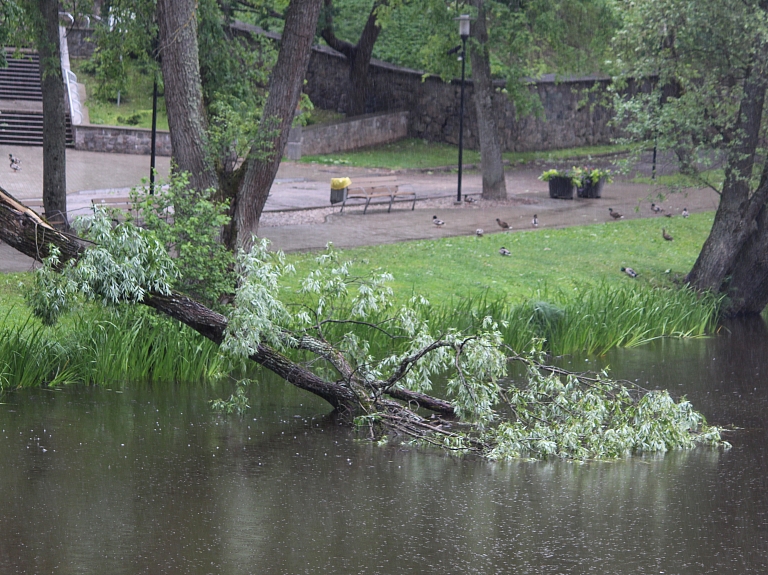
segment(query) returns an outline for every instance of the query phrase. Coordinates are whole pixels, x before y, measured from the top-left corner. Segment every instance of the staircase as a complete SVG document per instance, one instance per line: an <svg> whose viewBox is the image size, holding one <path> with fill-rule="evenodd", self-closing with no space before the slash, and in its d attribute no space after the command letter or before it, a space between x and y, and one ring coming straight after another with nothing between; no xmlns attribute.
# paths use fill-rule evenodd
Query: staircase
<svg viewBox="0 0 768 575"><path fill-rule="evenodd" d="M43 136L42 92L40 81L39 58L36 52L25 50L21 51L22 58L13 57L13 49L5 49L8 64L8 68L0 68L0 144L32 146L43 146ZM66 116L67 135L66 139L68 147L74 146L74 142L69 112Z"/></svg>

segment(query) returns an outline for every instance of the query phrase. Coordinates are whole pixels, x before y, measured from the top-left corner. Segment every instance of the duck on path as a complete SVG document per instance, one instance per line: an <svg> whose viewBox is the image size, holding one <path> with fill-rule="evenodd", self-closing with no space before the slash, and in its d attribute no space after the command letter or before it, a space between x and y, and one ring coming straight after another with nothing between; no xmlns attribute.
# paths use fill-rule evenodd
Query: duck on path
<svg viewBox="0 0 768 575"><path fill-rule="evenodd" d="M475 236L481 237L484 235L484 231L482 228L478 228L475 233L477 235Z"/></svg>
<svg viewBox="0 0 768 575"><path fill-rule="evenodd" d="M435 215L433 215L432 222L435 226L440 227L444 225L445 223L444 221L440 219Z"/></svg>
<svg viewBox="0 0 768 575"><path fill-rule="evenodd" d="M534 214L532 221L532 227L538 227L538 219L536 214Z"/></svg>
<svg viewBox="0 0 768 575"><path fill-rule="evenodd" d="M651 203L651 210L655 213L660 213L664 211L661 207L656 205L655 203Z"/></svg>
<svg viewBox="0 0 768 575"><path fill-rule="evenodd" d="M502 221L498 218L496 218L496 221L499 226L503 229L505 230L509 230L511 228L510 227L507 222L503 221Z"/></svg>
<svg viewBox="0 0 768 575"><path fill-rule="evenodd" d="M612 218L617 219L623 219L621 218L625 217L618 212L613 210L613 208L609 208L609 212Z"/></svg>
<svg viewBox="0 0 768 575"><path fill-rule="evenodd" d="M682 217L687 218L689 217L689 213L687 209L687 207L685 207L682 212Z"/></svg>

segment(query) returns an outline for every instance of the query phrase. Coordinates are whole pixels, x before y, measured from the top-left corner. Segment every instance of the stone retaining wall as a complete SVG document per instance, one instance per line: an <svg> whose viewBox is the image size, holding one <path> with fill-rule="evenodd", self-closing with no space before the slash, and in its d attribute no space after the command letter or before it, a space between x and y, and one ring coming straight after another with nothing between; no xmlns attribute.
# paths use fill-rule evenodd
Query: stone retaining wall
<svg viewBox="0 0 768 575"><path fill-rule="evenodd" d="M404 138L408 135L408 112L401 112L367 115L331 124L292 129L286 152L288 158L294 160L300 159L302 155L326 154L351 150L392 142Z"/></svg>
<svg viewBox="0 0 768 575"><path fill-rule="evenodd" d="M540 117L520 117L509 99L501 91L504 85L498 82L493 101L502 145L505 150L520 151L543 150L592 145L607 144L620 134L620 130L609 124L614 112L598 102L610 84L610 79L598 76L559 80L549 76L531 83L529 89L539 97L542 110ZM373 60L369 73L371 89L366 111L379 112L394 110L409 110L409 136L454 144L458 143L460 97L460 81L445 82L434 76L422 77L424 73ZM312 52L305 91L317 107L345 112L347 100L348 70L346 58L327 47L315 47ZM472 149L478 149L472 79L465 82L464 145Z"/></svg>
<svg viewBox="0 0 768 575"><path fill-rule="evenodd" d="M550 76L530 83L529 89L540 99L542 110L540 117L518 115L514 106L501 91L500 83L493 99L502 146L505 150L528 151L606 144L622 134L618 128L609 124L614 112L598 102L609 87L610 79L599 76L558 80ZM445 82L434 76L424 77L424 73L375 60L371 63L369 75L371 87L366 111L376 114L397 111L408 111L407 136L457 145L459 127L460 81ZM344 112L347 104L348 68L346 58L328 47L314 46L312 52L304 90L317 107ZM335 147L342 142L351 142L357 134L340 133L333 137L307 135L301 154L330 153L342 150ZM465 85L464 145L472 150L479 147L477 136L472 83L470 78ZM68 42L72 56L85 56L92 45L85 40L91 33L87 30L72 29L68 33ZM238 23L232 27L236 34L259 34L265 32L257 27ZM109 144L105 135L102 140L112 150L125 145L116 142ZM127 145L136 149L149 149L141 143ZM87 146L95 146L96 137L92 136ZM267 33L268 37L279 40L279 34Z"/></svg>
<svg viewBox="0 0 768 575"><path fill-rule="evenodd" d="M90 125L78 125L73 127L75 143L75 149L87 151L150 155L151 151L151 129ZM170 133L166 131L156 131L156 156L171 156L171 146Z"/></svg>

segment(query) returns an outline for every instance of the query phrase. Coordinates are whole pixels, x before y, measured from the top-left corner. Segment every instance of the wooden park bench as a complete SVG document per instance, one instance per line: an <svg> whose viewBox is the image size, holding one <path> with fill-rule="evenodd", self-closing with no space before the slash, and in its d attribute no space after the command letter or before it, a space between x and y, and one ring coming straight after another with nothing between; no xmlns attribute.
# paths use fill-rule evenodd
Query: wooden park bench
<svg viewBox="0 0 768 575"><path fill-rule="evenodd" d="M415 207L416 193L411 190L402 190L397 181L397 176L376 176L378 177L358 178L352 178L352 183L348 188L342 204L341 213L344 209L348 200L365 200L365 207L363 213L365 214L372 200L376 198L389 198L389 203L388 212L390 212L395 198L413 198L412 211Z"/></svg>

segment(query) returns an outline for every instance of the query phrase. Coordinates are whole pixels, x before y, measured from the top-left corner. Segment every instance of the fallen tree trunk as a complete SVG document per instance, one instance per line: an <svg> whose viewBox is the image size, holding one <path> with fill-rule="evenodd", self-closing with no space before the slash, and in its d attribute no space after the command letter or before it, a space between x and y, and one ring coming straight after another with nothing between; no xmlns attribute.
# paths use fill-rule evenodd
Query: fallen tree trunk
<svg viewBox="0 0 768 575"><path fill-rule="evenodd" d="M85 250L88 242L73 235L59 232L36 213L0 188L0 239L20 252L40 262L50 254L50 246L55 245L60 251L60 260L62 264L71 259L78 258ZM376 402L375 389L362 398L353 388L353 381L348 373L341 373L340 381L327 381L269 346L261 344L250 359L268 369L295 386L310 392L324 399L335 408L346 415L353 415L360 412L363 404ZM147 292L142 303L186 325L213 342L220 345L223 341L228 321L225 316L180 293L173 292L168 295ZM454 411L450 402L398 387L391 387L384 390L388 396L407 402L412 407L422 407L446 415L453 415ZM392 401L381 406L392 411Z"/></svg>

